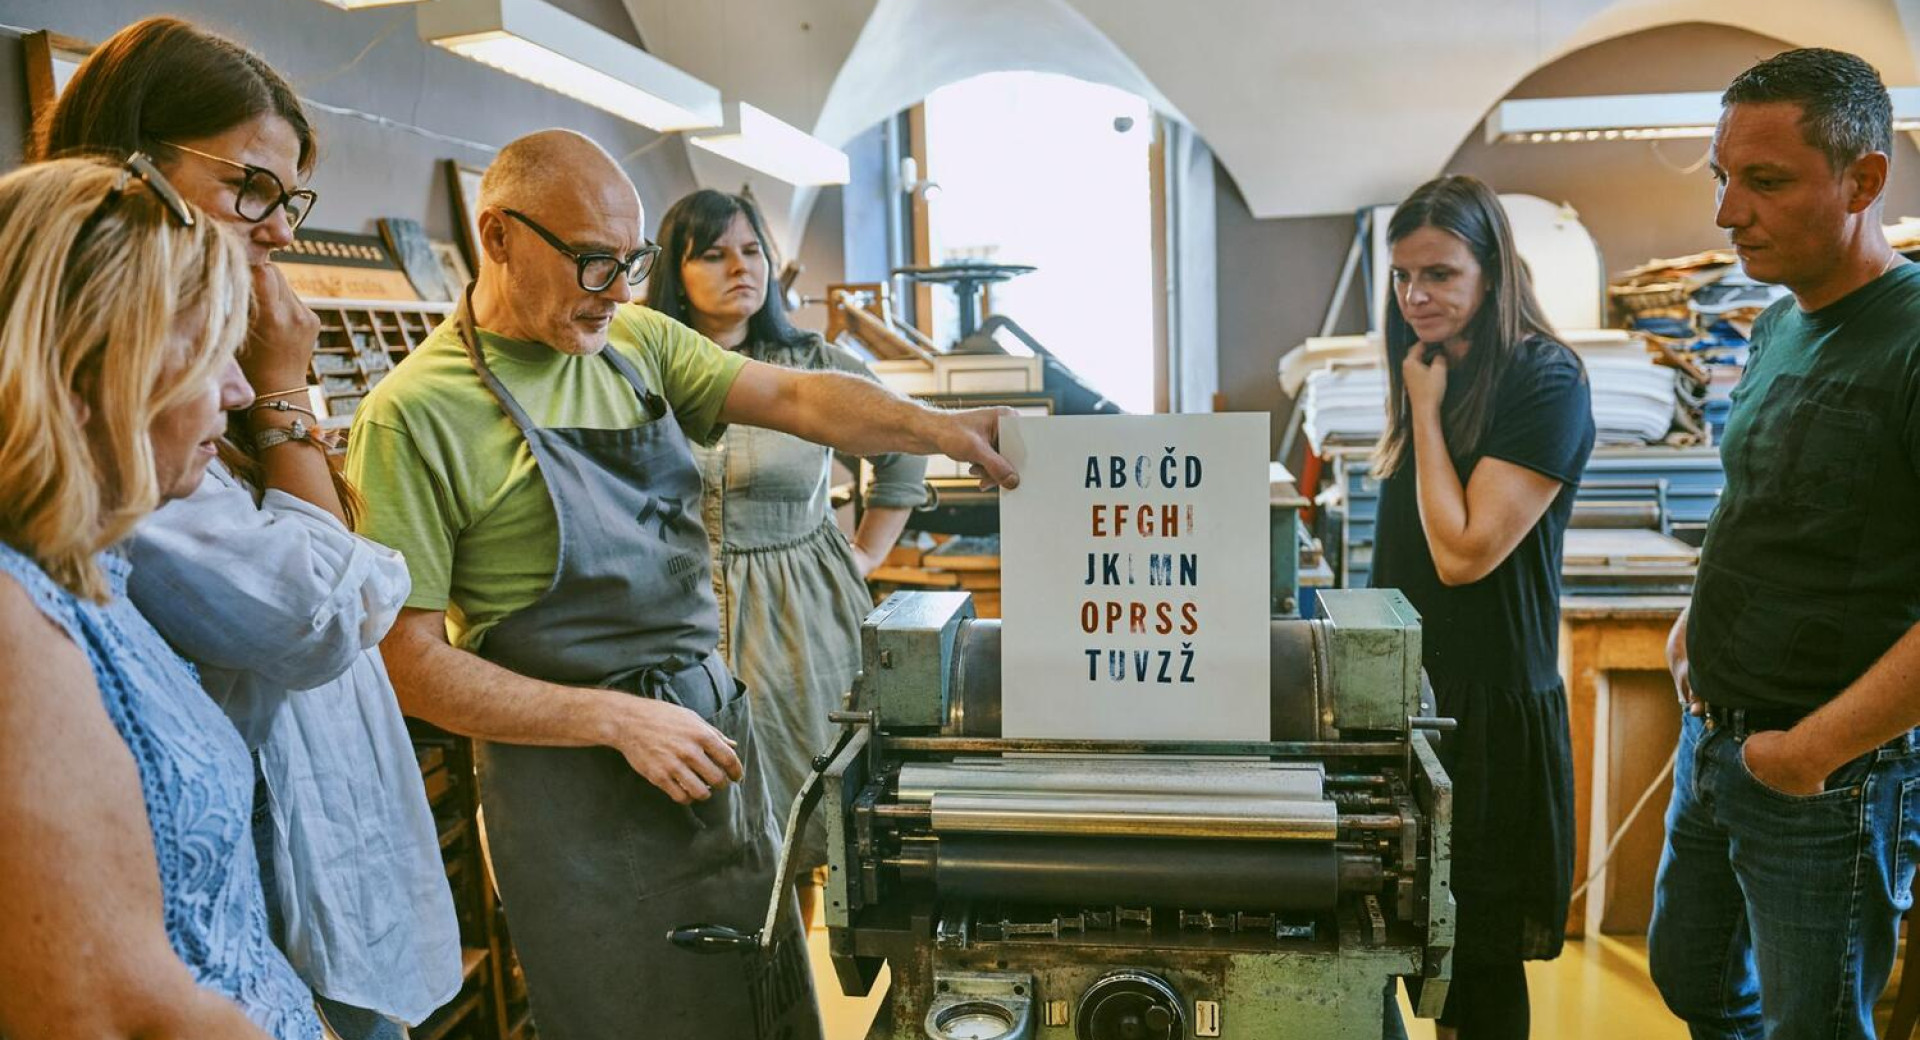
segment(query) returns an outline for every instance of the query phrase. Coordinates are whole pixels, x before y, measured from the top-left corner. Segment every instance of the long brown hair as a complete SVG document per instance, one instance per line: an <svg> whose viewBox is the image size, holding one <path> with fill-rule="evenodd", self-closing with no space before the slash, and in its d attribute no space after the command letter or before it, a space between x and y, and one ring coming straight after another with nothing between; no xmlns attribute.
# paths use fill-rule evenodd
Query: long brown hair
<svg viewBox="0 0 1920 1040"><path fill-rule="evenodd" d="M1395 210L1388 227L1388 244L1396 243L1420 228L1432 227L1453 235L1467 245L1480 267L1489 290L1464 333L1469 343L1466 360L1450 376L1442 417L1447 446L1455 457L1467 457L1478 447L1491 422L1494 399L1513 356L1523 343L1536 336L1557 340L1534 293L1529 272L1517 253L1508 219L1497 195L1483 182L1466 174L1435 178L1418 188ZM1388 384L1386 428L1373 456L1373 474L1381 480L1395 473L1406 460L1412 441L1410 404L1400 366L1418 339L1396 302L1386 308L1385 350Z"/></svg>
<svg viewBox="0 0 1920 1040"><path fill-rule="evenodd" d="M152 17L125 27L95 49L81 65L35 135L36 160L84 151L145 152L169 163L177 157L164 142L215 136L256 117L272 114L288 121L299 142L298 169L310 173L316 157L316 136L292 87L259 56L233 41L172 17Z"/></svg>
<svg viewBox="0 0 1920 1040"><path fill-rule="evenodd" d="M179 158L168 142L215 136L259 116L276 115L291 126L299 143L297 165L302 174L310 172L316 160L316 137L293 87L257 55L240 44L176 18L154 16L124 28L94 50L80 66L54 108L34 134L37 159L91 153L120 158L133 151L147 152L168 167ZM230 471L256 488L265 484L260 463L250 450L244 415L230 416L229 434L220 445L220 458ZM364 503L356 491L335 471L332 479L350 525Z"/></svg>
<svg viewBox="0 0 1920 1040"><path fill-rule="evenodd" d="M768 265L764 303L748 320L748 344L798 346L810 338L791 325L772 263L773 250L761 216L752 200L743 195L728 194L712 189L701 189L676 201L662 217L658 238L662 251L648 277L647 306L683 324L692 325L692 307L685 290L681 266L707 249L728 231L735 217L744 214L759 244L763 261Z"/></svg>

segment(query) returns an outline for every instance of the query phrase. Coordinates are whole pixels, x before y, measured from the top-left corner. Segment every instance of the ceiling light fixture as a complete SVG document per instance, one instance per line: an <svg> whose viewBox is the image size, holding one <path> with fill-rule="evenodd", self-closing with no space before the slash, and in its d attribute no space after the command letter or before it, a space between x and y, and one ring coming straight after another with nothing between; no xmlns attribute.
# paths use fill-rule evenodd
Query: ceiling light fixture
<svg viewBox="0 0 1920 1040"><path fill-rule="evenodd" d="M416 11L419 37L454 53L540 85L643 126L662 132L719 126L723 121L720 91L627 42L541 0L428 0Z"/></svg>
<svg viewBox="0 0 1920 1040"><path fill-rule="evenodd" d="M1504 100L1486 121L1486 138L1489 143L1549 143L1608 140L1658 140L1712 137L1721 112L1720 92L1703 92ZM1920 87L1891 88L1894 131L1920 131Z"/></svg>
<svg viewBox="0 0 1920 1040"><path fill-rule="evenodd" d="M320 0L337 8L348 10L389 6L395 6L420 2L420 0Z"/></svg>
<svg viewBox="0 0 1920 1040"><path fill-rule="evenodd" d="M744 102L729 101L724 104L724 122L720 128L690 133L688 139L691 144L795 185L844 185L850 181L850 159L843 151Z"/></svg>

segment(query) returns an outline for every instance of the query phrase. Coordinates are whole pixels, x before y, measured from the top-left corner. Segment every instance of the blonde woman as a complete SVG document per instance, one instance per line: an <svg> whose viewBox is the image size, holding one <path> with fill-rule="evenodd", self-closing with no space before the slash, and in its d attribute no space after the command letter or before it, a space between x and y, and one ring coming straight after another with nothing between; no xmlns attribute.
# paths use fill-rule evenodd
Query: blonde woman
<svg viewBox="0 0 1920 1040"><path fill-rule="evenodd" d="M0 922L0 1034L16 1040L46 1037L317 1038L310 994L267 937L265 908L249 837L251 770L245 746L178 657L124 596L129 564L113 548L159 503L188 495L200 483L229 409L244 406L253 394L232 358L245 329L248 293L241 247L180 197L143 155L119 163L74 160L29 167L0 178L0 676L0 835Z"/></svg>

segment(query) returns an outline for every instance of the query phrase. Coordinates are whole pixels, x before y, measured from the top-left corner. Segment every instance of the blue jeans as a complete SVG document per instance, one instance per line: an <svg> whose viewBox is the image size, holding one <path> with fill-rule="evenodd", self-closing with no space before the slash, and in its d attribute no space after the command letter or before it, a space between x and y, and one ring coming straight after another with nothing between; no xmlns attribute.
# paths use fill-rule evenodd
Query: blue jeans
<svg viewBox="0 0 1920 1040"><path fill-rule="evenodd" d="M1796 798L1766 787L1748 771L1741 756L1746 735L1687 715L1683 721L1648 944L1651 974L1669 1009L1688 1024L1694 1039L1782 1040L1872 1038L1872 1008L1885 984L1893 962L1900 917L1910 905L1920 822L1920 752L1911 733L1836 769L1821 794Z"/></svg>

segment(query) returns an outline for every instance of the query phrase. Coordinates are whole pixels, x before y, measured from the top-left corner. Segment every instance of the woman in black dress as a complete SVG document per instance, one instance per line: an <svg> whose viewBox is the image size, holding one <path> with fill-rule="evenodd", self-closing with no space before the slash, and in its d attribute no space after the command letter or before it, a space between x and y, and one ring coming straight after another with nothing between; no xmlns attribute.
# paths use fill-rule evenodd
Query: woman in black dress
<svg viewBox="0 0 1920 1040"><path fill-rule="evenodd" d="M1439 750L1454 785L1453 885L1458 911L1454 977L1440 1025L1465 1040L1527 1036L1529 1007L1523 961L1558 956L1568 910L1574 849L1572 771L1564 691L1557 669L1562 538L1594 439L1589 390L1580 359L1554 337L1535 296L1497 195L1472 177L1452 176L1424 184L1397 208L1388 229L1396 306L1387 315L1388 422L1375 457L1375 476L1382 481L1372 583L1402 590L1422 616L1423 658L1441 713L1460 723Z"/></svg>

